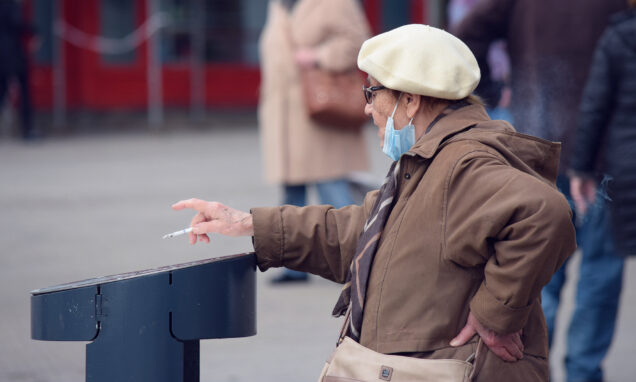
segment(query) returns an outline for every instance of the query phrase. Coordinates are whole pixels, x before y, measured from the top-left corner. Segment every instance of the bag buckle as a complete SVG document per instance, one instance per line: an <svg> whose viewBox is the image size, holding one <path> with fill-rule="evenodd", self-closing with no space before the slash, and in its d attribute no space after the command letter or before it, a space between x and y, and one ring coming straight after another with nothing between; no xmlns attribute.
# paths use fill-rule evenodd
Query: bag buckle
<svg viewBox="0 0 636 382"><path fill-rule="evenodd" d="M386 381L390 381L392 376L393 370L393 368L386 366L381 366L380 371L379 379Z"/></svg>

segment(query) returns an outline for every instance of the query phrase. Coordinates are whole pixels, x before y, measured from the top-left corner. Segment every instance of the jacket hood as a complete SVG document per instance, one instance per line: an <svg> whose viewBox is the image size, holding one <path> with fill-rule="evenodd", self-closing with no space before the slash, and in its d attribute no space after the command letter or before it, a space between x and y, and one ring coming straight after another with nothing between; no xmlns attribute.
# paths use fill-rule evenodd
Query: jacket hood
<svg viewBox="0 0 636 382"><path fill-rule="evenodd" d="M423 135L409 151L407 155L417 155L427 159L431 158L440 148L449 143L464 140L477 141L495 150L513 167L540 179L549 184L554 185L557 177L561 147L560 143L549 141L532 136L519 133L508 123L500 120L494 121L489 118L484 108L480 105L469 105L454 111L442 118Z"/></svg>

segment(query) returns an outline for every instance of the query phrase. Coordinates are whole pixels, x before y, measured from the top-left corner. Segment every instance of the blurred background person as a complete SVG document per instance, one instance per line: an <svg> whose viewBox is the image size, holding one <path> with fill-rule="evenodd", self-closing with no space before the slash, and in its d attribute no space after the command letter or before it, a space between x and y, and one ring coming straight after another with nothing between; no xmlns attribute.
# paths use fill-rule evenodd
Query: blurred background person
<svg viewBox="0 0 636 382"><path fill-rule="evenodd" d="M9 97L11 87L15 81L19 95L19 110L22 139L27 140L33 140L39 138L39 134L35 131L33 123L32 107L29 86L29 73L27 53L25 47L25 42L33 33L33 28L22 16L22 10L19 2L15 0L0 0L0 110L6 101L10 102Z"/></svg>
<svg viewBox="0 0 636 382"><path fill-rule="evenodd" d="M615 328L622 286L625 255L636 255L636 157L633 152L636 145L636 51L636 0L628 0L631 8L614 16L598 43L580 107L578 129L576 133L570 167L570 189L577 213L585 219L593 219L599 212L599 204L604 202L605 190L609 195L609 224L618 256L593 257L580 269L586 280L593 280L588 287L592 293L580 296L577 305L590 306L585 312L587 318L586 322L574 321L569 331L586 333L586 337L595 338L596 350L591 360L591 372L596 380L602 380L603 375L600 366L611 344ZM567 346L588 349L590 344L572 342ZM609 181L604 191L605 183L598 181L606 177ZM602 299L585 300L590 296L600 296Z"/></svg>
<svg viewBox="0 0 636 382"><path fill-rule="evenodd" d="M259 49L262 75L258 115L266 180L283 186L283 204L302 206L307 205L307 190L309 186L315 186L320 202L339 208L353 203L347 175L355 171L367 171L368 164L362 130L349 129L320 125L309 117L304 108L300 75L301 68L314 66L338 72L354 69L358 51L363 41L369 37L370 29L362 9L356 0L270 0L267 20L261 36ZM287 269L272 282L295 282L308 280L307 274Z"/></svg>
<svg viewBox="0 0 636 382"><path fill-rule="evenodd" d="M509 80L510 64L506 48L506 43L502 38L490 44L487 55L479 59L487 59L487 66L480 62L480 66L489 68L488 72L482 73L482 78L488 86L480 88L480 96L486 105L489 116L494 120L501 119L513 123L512 117L508 109L510 98L510 89L508 85ZM455 33L456 29L459 24L473 7L477 4L479 0L449 0L447 8L447 22L448 28L451 33Z"/></svg>
<svg viewBox="0 0 636 382"><path fill-rule="evenodd" d="M636 255L636 158L633 154L636 147L636 66L636 0L627 0L631 8L615 15L599 41L584 91L579 114L579 120L570 168L571 191L577 212L585 214L591 206L595 204L598 187L598 173L609 175L608 192L611 202L609 203L612 220L612 231L617 251L622 255Z"/></svg>
<svg viewBox="0 0 636 382"><path fill-rule="evenodd" d="M545 0L481 0L458 26L456 33L474 52L482 66L482 73L489 71L486 57L490 43L501 38L505 39L511 63L511 110L517 131L562 143L562 149L557 186L572 203L569 180L565 174L572 150L578 107L596 43L612 14L626 8L624 0L564 0L556 2ZM610 344L605 339L614 329L615 312L599 315L592 313L604 308L605 300L614 294L614 290L605 290L601 286L607 284L604 278L615 277L598 268L593 272L586 272L596 258L615 259L616 255L611 239L604 199L598 201L595 214L591 214L577 226L577 243L582 255L575 308L568 333L565 367L568 381L602 381L600 363ZM555 321L565 277L566 262L542 291L542 302L551 343L553 338ZM482 80L482 89L490 85Z"/></svg>

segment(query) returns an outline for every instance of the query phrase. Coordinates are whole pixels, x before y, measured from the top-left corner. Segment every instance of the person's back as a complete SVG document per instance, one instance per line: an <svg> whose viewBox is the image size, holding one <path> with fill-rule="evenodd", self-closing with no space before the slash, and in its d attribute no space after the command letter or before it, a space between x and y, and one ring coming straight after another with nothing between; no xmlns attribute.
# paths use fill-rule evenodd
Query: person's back
<svg viewBox="0 0 636 382"><path fill-rule="evenodd" d="M611 126L608 138L607 165L612 166L614 175L631 175L631 184L621 184L634 195L633 180L636 175L635 169L636 165L636 157L632 154L636 143L634 132L636 125L636 7L629 11L622 13L613 19L614 23L607 30L606 48L613 57L611 64L615 65L612 80L615 81L611 94L612 106L611 115L606 122ZM636 240L636 237L631 237L630 240ZM620 211L627 214L627 211Z"/></svg>
<svg viewBox="0 0 636 382"><path fill-rule="evenodd" d="M565 168L563 164L567 159L570 149L568 144L576 128L576 114L596 41L605 27L610 15L626 7L624 0L484 0L477 4L458 27L456 35L472 49L481 64L491 41L500 38L505 39L511 62L511 77L512 95L511 106L515 127L521 132L563 143L561 170ZM482 79L481 87L489 85Z"/></svg>
<svg viewBox="0 0 636 382"><path fill-rule="evenodd" d="M579 177L581 182L592 182L596 186L595 174L598 170L597 166L600 161L602 171L610 177L608 192L612 201L610 204L614 237L618 252L624 255L636 254L636 183L636 157L632 154L636 143L634 132L636 125L636 38L636 0L633 8L615 15L599 42L581 103L579 122L570 169L573 175ZM600 142L606 143L604 148Z"/></svg>

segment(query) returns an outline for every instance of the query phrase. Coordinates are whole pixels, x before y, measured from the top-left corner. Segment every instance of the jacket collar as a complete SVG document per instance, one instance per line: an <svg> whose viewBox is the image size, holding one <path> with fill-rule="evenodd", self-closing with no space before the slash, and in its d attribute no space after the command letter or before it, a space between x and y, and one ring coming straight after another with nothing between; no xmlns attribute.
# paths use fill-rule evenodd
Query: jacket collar
<svg viewBox="0 0 636 382"><path fill-rule="evenodd" d="M427 159L431 158L437 151L442 143L448 138L478 123L491 120L482 105L472 104L451 112L440 119L425 132L424 134L406 154L413 156L417 155Z"/></svg>

